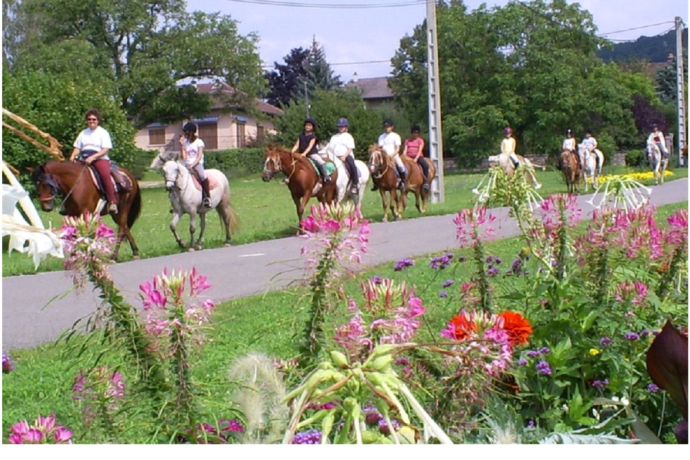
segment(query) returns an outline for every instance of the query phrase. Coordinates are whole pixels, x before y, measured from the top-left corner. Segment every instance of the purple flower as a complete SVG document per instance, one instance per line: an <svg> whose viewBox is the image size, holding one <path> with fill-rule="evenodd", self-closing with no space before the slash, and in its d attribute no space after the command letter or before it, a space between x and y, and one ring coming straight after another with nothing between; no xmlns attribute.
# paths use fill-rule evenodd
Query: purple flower
<svg viewBox="0 0 690 460"><path fill-rule="evenodd" d="M533 420L529 420L527 426L529 428L534 428L535 426L535 424Z"/></svg>
<svg viewBox="0 0 690 460"><path fill-rule="evenodd" d="M440 291L438 295L439 295L440 298L447 298L448 296L447 292L445 291Z"/></svg>
<svg viewBox="0 0 690 460"><path fill-rule="evenodd" d="M407 267L415 265L414 264L414 260L408 258L404 258L400 260L394 265L394 271L400 271Z"/></svg>
<svg viewBox="0 0 690 460"><path fill-rule="evenodd" d="M647 390L652 393L657 393L660 389L656 384L652 383L647 386Z"/></svg>
<svg viewBox="0 0 690 460"><path fill-rule="evenodd" d="M5 373L9 373L13 371L14 369L14 365L9 355L7 355L3 353L2 356L2 372Z"/></svg>
<svg viewBox="0 0 690 460"><path fill-rule="evenodd" d="M544 375L551 375L552 372L549 363L543 360L541 360L536 364L536 368L539 374Z"/></svg>
<svg viewBox="0 0 690 460"><path fill-rule="evenodd" d="M603 381L601 380L596 380L591 383L592 387L596 388L601 390L605 388L609 383L608 379L604 379Z"/></svg>
<svg viewBox="0 0 690 460"><path fill-rule="evenodd" d="M629 332L625 334L625 338L630 341L634 341L639 340L640 337L639 334L638 334L634 332Z"/></svg>
<svg viewBox="0 0 690 460"><path fill-rule="evenodd" d="M379 283L380 285L383 281L382 277L376 275L371 278L371 282L378 285Z"/></svg>
<svg viewBox="0 0 690 460"><path fill-rule="evenodd" d="M526 356L530 358L536 358L540 356L542 356L541 355L540 351L533 350L529 350L526 352Z"/></svg>
<svg viewBox="0 0 690 460"><path fill-rule="evenodd" d="M322 434L320 430L313 429L312 430L304 431L296 433L292 440L292 444L318 444L321 442L321 438Z"/></svg>
<svg viewBox="0 0 690 460"><path fill-rule="evenodd" d="M390 434L390 430L385 420L381 418L378 422L379 429L382 434L384 435L388 435ZM391 424L396 432L398 430L400 429L400 423L396 420L392 419L394 420L391 420Z"/></svg>
<svg viewBox="0 0 690 460"><path fill-rule="evenodd" d="M600 340L600 345L603 346L608 346L612 341L613 340L609 337L602 337Z"/></svg>
<svg viewBox="0 0 690 460"><path fill-rule="evenodd" d="M542 347L539 351L541 355L546 355L550 353L550 349L547 347Z"/></svg>
<svg viewBox="0 0 690 460"><path fill-rule="evenodd" d="M454 255L450 253L445 254L445 255L431 259L430 266L433 269L437 269L441 270L446 268L450 263Z"/></svg>
<svg viewBox="0 0 690 460"><path fill-rule="evenodd" d="M234 419L223 419L218 421L222 432L237 432L239 433L244 432L245 428L238 420Z"/></svg>
<svg viewBox="0 0 690 460"><path fill-rule="evenodd" d="M442 287L445 288L449 287L454 284L454 281L450 279L448 279L443 283Z"/></svg>
<svg viewBox="0 0 690 460"><path fill-rule="evenodd" d="M517 362L517 363L519 366L523 366L527 365L528 361L526 359L522 358L520 358Z"/></svg>
<svg viewBox="0 0 690 460"><path fill-rule="evenodd" d="M495 276L499 274L499 269L495 267L494 267L487 269L487 275L490 276Z"/></svg>

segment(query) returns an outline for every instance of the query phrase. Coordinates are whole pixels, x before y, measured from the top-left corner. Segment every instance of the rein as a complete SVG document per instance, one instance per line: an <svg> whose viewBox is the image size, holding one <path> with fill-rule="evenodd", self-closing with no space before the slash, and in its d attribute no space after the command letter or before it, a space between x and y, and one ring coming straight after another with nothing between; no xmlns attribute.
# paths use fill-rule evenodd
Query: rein
<svg viewBox="0 0 690 460"><path fill-rule="evenodd" d="M376 150L375 152L377 157L380 159L376 161L378 162L376 165L378 170L376 171L381 171L379 174L373 176L374 178L379 179L383 177L386 173L390 167L390 165L388 161L384 161L382 155L383 155L380 151ZM381 164L379 163L385 163L385 169L381 170Z"/></svg>

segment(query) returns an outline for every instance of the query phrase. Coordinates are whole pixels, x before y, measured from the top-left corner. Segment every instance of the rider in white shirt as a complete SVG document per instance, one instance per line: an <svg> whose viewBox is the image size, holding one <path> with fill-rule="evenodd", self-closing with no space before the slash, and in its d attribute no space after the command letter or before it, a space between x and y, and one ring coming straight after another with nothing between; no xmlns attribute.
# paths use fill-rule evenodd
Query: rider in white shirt
<svg viewBox="0 0 690 460"><path fill-rule="evenodd" d="M505 138L503 140L501 144L501 154L507 154L514 165L515 169L519 168L521 164L516 154L516 140L512 136L512 128L506 127L504 131Z"/></svg>
<svg viewBox="0 0 690 460"><path fill-rule="evenodd" d="M566 150L571 152L576 157L579 169L582 169L582 162L579 154L577 150L577 144L576 140L573 136L572 130L568 127L566 130L566 137L563 142L562 146L562 150Z"/></svg>
<svg viewBox="0 0 690 460"><path fill-rule="evenodd" d="M393 158L400 175L400 181L397 188L403 191L406 178L406 169L399 155L402 141L399 135L393 131L394 125L390 119L386 119L383 124L384 126L385 132L378 137L378 145L381 146L388 156ZM376 190L376 184L372 190Z"/></svg>
<svg viewBox="0 0 690 460"><path fill-rule="evenodd" d="M355 194L359 194L359 176L353 152L355 148L355 144L354 139L348 131L349 127L349 121L345 118L340 118L337 123L338 134L333 135L330 140L328 146L343 163L347 170L350 178L351 185L350 193Z"/></svg>
<svg viewBox="0 0 690 460"><path fill-rule="evenodd" d="M668 158L670 154L669 153L665 142L665 138L663 134L660 130L657 124L654 124L653 128L653 132L649 136L647 142L649 144L656 144L662 153L664 158Z"/></svg>

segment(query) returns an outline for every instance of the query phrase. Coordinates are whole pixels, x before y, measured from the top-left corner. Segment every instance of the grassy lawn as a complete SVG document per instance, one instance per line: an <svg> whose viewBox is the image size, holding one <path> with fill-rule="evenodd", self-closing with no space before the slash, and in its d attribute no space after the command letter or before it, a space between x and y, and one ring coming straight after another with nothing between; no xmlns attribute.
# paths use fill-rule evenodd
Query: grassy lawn
<svg viewBox="0 0 690 460"><path fill-rule="evenodd" d="M216 308L207 334L208 340L204 348L193 353L191 369L201 395L202 411L212 420L232 416L233 408L229 398L231 386L227 374L228 367L233 359L250 351L259 351L278 358L287 359L295 356L308 308L308 293L306 289L298 287L226 302ZM3 441L5 443L10 425L23 418L33 419L36 415L55 412L60 423L87 437L74 440L79 443L99 441L88 437L90 431L83 427L78 410L71 398L73 379L87 357L92 360L98 355L101 362L121 365L117 350L107 349L99 345L87 345L80 363L76 352L68 353L68 346L61 342L32 349L12 351L11 355L17 370L3 377ZM468 280L473 270L469 260L455 264L442 271L429 269L429 261L436 253L415 259L415 265L402 271L393 271L393 263L376 267L358 274L356 278L343 279L345 291L359 302L363 301L359 282L376 275L406 282L410 286L416 286L416 295L423 299L427 312L420 330L423 337L432 339L458 309L460 284ZM501 271L506 271L523 244L517 237L487 243L487 253L502 258ZM117 442L145 443L134 429L138 415L145 409L129 407L127 426L120 427L126 432ZM502 277L495 278L496 296L520 289L525 280L519 277ZM342 300L328 316L326 336L331 337L334 326L341 324L346 316L346 303ZM668 216L677 209L687 208L687 202L660 207L656 218L663 227ZM74 349L83 343L83 338L77 337L70 346ZM463 255L468 256L470 250L456 251L456 261ZM441 286L448 279L454 280L455 284L445 289ZM440 296L440 291L446 291L447 297ZM583 230L586 224L581 223L579 229Z"/></svg>
<svg viewBox="0 0 690 460"><path fill-rule="evenodd" d="M266 184L262 182L259 174L230 179L231 189L231 201L239 217L240 230L233 238L233 244L243 244L294 235L297 224L297 219L294 205L286 188L278 179ZM141 258L149 258L176 253L180 251L169 229L171 217L168 196L164 188L142 189L142 213L133 228L133 235L139 247ZM475 198L471 191L479 182L485 173L445 174L445 202L428 206L427 215L450 214L470 205ZM24 254L18 253L7 254L7 238L3 238L2 276L36 273L31 259ZM208 214L205 238L205 248L221 247L225 237L216 211ZM539 181L543 183L542 196L566 191L561 173L557 171L538 172ZM380 196L375 192L366 191L363 203L363 214L373 222L380 222L383 217ZM61 226L63 217L56 213L39 212L44 223L53 227ZM59 259L49 259L39 267L38 271L53 271L63 269ZM189 216L184 216L178 224L177 229L183 239L189 240ZM422 217L414 207L414 194L409 194L408 207L402 218ZM688 168L677 168L667 180L688 177ZM124 242L120 251L120 260L125 261L132 258L128 244ZM604 174L619 174L636 170L632 168L604 168ZM148 171L145 180L162 180L162 173ZM654 184L651 179L647 184ZM199 227L197 221L197 237ZM111 223L109 217L106 222Z"/></svg>

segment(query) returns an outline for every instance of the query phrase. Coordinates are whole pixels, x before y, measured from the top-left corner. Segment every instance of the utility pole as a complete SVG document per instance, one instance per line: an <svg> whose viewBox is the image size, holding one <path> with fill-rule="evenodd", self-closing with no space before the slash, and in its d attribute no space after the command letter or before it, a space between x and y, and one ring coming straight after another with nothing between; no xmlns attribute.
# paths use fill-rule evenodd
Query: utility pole
<svg viewBox="0 0 690 460"><path fill-rule="evenodd" d="M310 118L310 107L308 97L307 85L307 81L305 78L304 83L304 94L306 113L306 118Z"/></svg>
<svg viewBox="0 0 690 460"><path fill-rule="evenodd" d="M687 144L687 122L684 85L683 52L682 32L683 26L681 18L675 16L676 38L677 43L676 50L677 93L677 103L678 111L677 115L678 127L678 144L679 165L684 167L683 149Z"/></svg>
<svg viewBox="0 0 690 460"><path fill-rule="evenodd" d="M431 184L431 194L430 198L432 203L444 203L444 170L441 117L440 85L439 78L436 11L436 0L427 0L426 22L427 26L427 58L428 80L428 106L429 128L429 155L436 167L436 176Z"/></svg>

